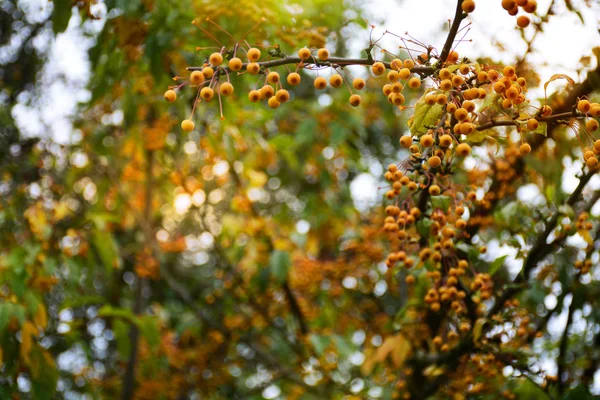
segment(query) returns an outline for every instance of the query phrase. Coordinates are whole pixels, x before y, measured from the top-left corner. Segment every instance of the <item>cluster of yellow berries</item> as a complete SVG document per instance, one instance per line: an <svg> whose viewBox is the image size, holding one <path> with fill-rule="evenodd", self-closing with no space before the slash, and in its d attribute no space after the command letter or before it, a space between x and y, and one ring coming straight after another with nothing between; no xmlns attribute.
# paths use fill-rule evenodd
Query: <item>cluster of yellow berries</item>
<svg viewBox="0 0 600 400"><path fill-rule="evenodd" d="M510 16L516 16L519 12L519 7L525 12L530 14L534 13L537 9L537 0L502 0L502 7L507 11ZM526 15L522 15L517 18L517 27L523 28L527 27L530 23L530 18Z"/></svg>

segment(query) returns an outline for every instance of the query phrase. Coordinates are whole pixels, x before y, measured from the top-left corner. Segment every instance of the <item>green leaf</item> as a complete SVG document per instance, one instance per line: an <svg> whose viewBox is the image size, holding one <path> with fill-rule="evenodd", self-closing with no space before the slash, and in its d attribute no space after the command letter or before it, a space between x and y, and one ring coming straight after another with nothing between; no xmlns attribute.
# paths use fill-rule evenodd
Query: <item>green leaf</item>
<svg viewBox="0 0 600 400"><path fill-rule="evenodd" d="M127 359L129 356L131 347L131 343L129 339L129 325L120 319L115 319L112 323L112 329L114 332L116 340L117 350L119 354L123 359Z"/></svg>
<svg viewBox="0 0 600 400"><path fill-rule="evenodd" d="M313 346L315 350L318 355L321 355L330 344L331 341L330 337L313 334L312 333L309 337L309 341Z"/></svg>
<svg viewBox="0 0 600 400"><path fill-rule="evenodd" d="M538 126L535 130L529 131L532 133L540 134L544 136L547 136L547 123L545 122L540 122L539 121Z"/></svg>
<svg viewBox="0 0 600 400"><path fill-rule="evenodd" d="M120 258L117 244L113 236L110 232L98 230L95 230L92 236L92 243L100 260L109 274L116 268L120 268L122 262Z"/></svg>
<svg viewBox="0 0 600 400"><path fill-rule="evenodd" d="M30 355L31 358L30 367L33 398L37 400L51 400L55 398L56 388L59 376L59 373L51 354L41 346L35 346Z"/></svg>
<svg viewBox="0 0 600 400"><path fill-rule="evenodd" d="M53 0L54 7L52 16L53 30L55 35L63 32L67 29L69 21L71 17L72 11L72 2L69 0Z"/></svg>
<svg viewBox="0 0 600 400"><path fill-rule="evenodd" d="M143 336L146 340L152 351L157 350L161 340L156 318L151 316L141 316L136 319L136 324Z"/></svg>
<svg viewBox="0 0 600 400"><path fill-rule="evenodd" d="M505 255L501 257L494 260L491 264L489 268L488 273L493 276L499 269L503 266L504 262L508 256L509 255Z"/></svg>
<svg viewBox="0 0 600 400"><path fill-rule="evenodd" d="M439 209L445 212L449 209L452 200L449 196L445 196L441 195L439 196L433 196L431 197L432 207L435 209Z"/></svg>
<svg viewBox="0 0 600 400"><path fill-rule="evenodd" d="M475 131L467 136L467 142L472 143L480 143L489 138L493 136L494 132L495 131L489 130L483 130L481 131Z"/></svg>
<svg viewBox="0 0 600 400"><path fill-rule="evenodd" d="M130 321L133 321L134 317L131 310L113 307L109 305L104 305L98 312L98 316L106 318L106 317L113 318L119 318Z"/></svg>
<svg viewBox="0 0 600 400"><path fill-rule="evenodd" d="M425 102L425 95L423 95L416 104L413 119L409 126L411 134L417 136L421 136L427 132L429 126L436 125L443 112L444 106L439 104L429 105Z"/></svg>
<svg viewBox="0 0 600 400"><path fill-rule="evenodd" d="M432 219L426 218L422 218L417 222L416 227L418 233L423 237L428 237L430 232L430 229L433 223Z"/></svg>
<svg viewBox="0 0 600 400"><path fill-rule="evenodd" d="M286 281L289 269L291 265L291 261L288 252L276 250L271 254L270 263L270 267L271 273L275 279L277 283L282 284Z"/></svg>

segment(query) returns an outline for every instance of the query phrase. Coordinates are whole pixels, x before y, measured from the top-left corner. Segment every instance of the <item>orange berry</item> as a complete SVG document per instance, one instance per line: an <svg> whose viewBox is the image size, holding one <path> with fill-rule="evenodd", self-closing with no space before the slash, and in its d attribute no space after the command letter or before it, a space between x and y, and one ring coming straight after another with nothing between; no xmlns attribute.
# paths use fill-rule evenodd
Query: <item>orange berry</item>
<svg viewBox="0 0 600 400"><path fill-rule="evenodd" d="M584 100L579 100L577 104L577 108L581 113L585 114L589 112L591 108L591 104L588 100L582 99Z"/></svg>
<svg viewBox="0 0 600 400"><path fill-rule="evenodd" d="M234 88L232 84L228 82L224 82L219 85L219 90L221 95L226 96L228 96L232 94L234 90Z"/></svg>
<svg viewBox="0 0 600 400"><path fill-rule="evenodd" d="M358 90L362 90L364 88L366 83L365 83L364 79L360 78L355 78L353 81L353 85L354 89Z"/></svg>
<svg viewBox="0 0 600 400"><path fill-rule="evenodd" d="M527 126L528 130L535 130L538 128L539 124L539 122L534 118L532 118L527 121Z"/></svg>
<svg viewBox="0 0 600 400"><path fill-rule="evenodd" d="M468 111L464 108L460 107L462 108L458 108L454 113L454 117L455 116L457 120L462 121L468 118Z"/></svg>
<svg viewBox="0 0 600 400"><path fill-rule="evenodd" d="M199 85L203 83L205 79L205 77L202 71L193 71L190 76L190 80L191 84L195 85Z"/></svg>
<svg viewBox="0 0 600 400"><path fill-rule="evenodd" d="M502 7L507 11L512 9L517 6L515 0L502 0Z"/></svg>
<svg viewBox="0 0 600 400"><path fill-rule="evenodd" d="M421 85L421 79L418 77L413 77L408 80L408 86L412 89L416 89L420 87Z"/></svg>
<svg viewBox="0 0 600 400"><path fill-rule="evenodd" d="M357 107L361 102L361 96L357 94L350 95L349 102L352 106Z"/></svg>
<svg viewBox="0 0 600 400"><path fill-rule="evenodd" d="M236 57L232 58L231 58L228 63L228 66L231 71L237 71L241 70L243 64L241 59Z"/></svg>
<svg viewBox="0 0 600 400"><path fill-rule="evenodd" d="M208 102L209 101L213 98L214 94L213 88L205 87L201 89L200 96L203 100Z"/></svg>
<svg viewBox="0 0 600 400"><path fill-rule="evenodd" d="M209 61L213 66L217 66L221 65L223 61L223 55L217 52L213 52L209 57Z"/></svg>
<svg viewBox="0 0 600 400"><path fill-rule="evenodd" d="M409 70L412 70L414 68L415 64L413 60L411 59L407 59L403 61L403 67Z"/></svg>
<svg viewBox="0 0 600 400"><path fill-rule="evenodd" d="M173 90L167 90L164 94L164 96L165 100L169 102L173 102L177 99L177 95L175 91Z"/></svg>
<svg viewBox="0 0 600 400"><path fill-rule="evenodd" d="M329 82L332 87L337 88L341 87L343 83L343 79L341 75L337 74L335 74L330 77Z"/></svg>
<svg viewBox="0 0 600 400"><path fill-rule="evenodd" d="M382 75L385 71L385 65L381 62L375 62L372 66L371 68L373 73L376 75Z"/></svg>
<svg viewBox="0 0 600 400"><path fill-rule="evenodd" d="M259 102L261 99L261 93L257 90L251 90L248 95L248 99L252 102Z"/></svg>
<svg viewBox="0 0 600 400"><path fill-rule="evenodd" d="M526 155L530 153L531 151L531 147L528 143L524 143L519 147L519 151L521 155Z"/></svg>
<svg viewBox="0 0 600 400"><path fill-rule="evenodd" d="M288 84L294 86L298 85L301 81L301 75L295 72L293 72L288 75L287 80Z"/></svg>
<svg viewBox="0 0 600 400"><path fill-rule="evenodd" d="M430 134L426 134L420 137L420 144L424 147L431 147L434 143L434 139L432 135Z"/></svg>
<svg viewBox="0 0 600 400"><path fill-rule="evenodd" d="M268 106L273 109L275 109L279 107L281 103L279 102L275 96L271 96L268 100Z"/></svg>
<svg viewBox="0 0 600 400"><path fill-rule="evenodd" d="M455 63L457 62L459 58L459 54L455 51L451 51L448 56L447 58L447 62L451 63Z"/></svg>
<svg viewBox="0 0 600 400"><path fill-rule="evenodd" d="M439 137L439 145L442 147L449 147L452 143L452 138L450 135L446 134L443 135Z"/></svg>
<svg viewBox="0 0 600 400"><path fill-rule="evenodd" d="M460 143L456 148L456 154L459 156L464 157L470 154L471 150L471 147L466 143Z"/></svg>
<svg viewBox="0 0 600 400"><path fill-rule="evenodd" d="M429 187L429 191L430 195L434 196L438 196L441 192L441 190L439 186L437 185L432 185Z"/></svg>
<svg viewBox="0 0 600 400"><path fill-rule="evenodd" d="M247 57L250 62L254 62L260 59L261 55L261 51L259 49L255 48L250 48L247 53Z"/></svg>
<svg viewBox="0 0 600 400"><path fill-rule="evenodd" d="M452 81L449 79L445 79L440 82L440 89L444 91L448 91L452 89L453 85L452 86Z"/></svg>
<svg viewBox="0 0 600 400"><path fill-rule="evenodd" d="M272 84L276 84L279 83L280 79L280 76L278 72L272 71L267 75L267 81Z"/></svg>
<svg viewBox="0 0 600 400"><path fill-rule="evenodd" d="M597 120L593 119L589 119L586 123L585 125L587 130L590 132L594 132L599 129L599 124Z"/></svg>
<svg viewBox="0 0 600 400"><path fill-rule="evenodd" d="M443 80L447 79L451 79L452 75L452 72L447 68L442 68L439 72L439 78Z"/></svg>
<svg viewBox="0 0 600 400"><path fill-rule="evenodd" d="M464 78L462 76L458 75L454 75L451 80L453 85L457 87L461 86L464 82Z"/></svg>
<svg viewBox="0 0 600 400"><path fill-rule="evenodd" d="M273 96L275 91L274 90L272 86L268 85L264 85L259 91L260 91L262 100L263 99L269 99Z"/></svg>
<svg viewBox="0 0 600 400"><path fill-rule="evenodd" d="M254 62L251 62L246 65L246 69L249 74L254 75L258 74L260 71L260 66L258 63Z"/></svg>
<svg viewBox="0 0 600 400"><path fill-rule="evenodd" d="M595 157L591 157L586 160L586 164L591 170L591 168L595 168L598 164L598 159Z"/></svg>
<svg viewBox="0 0 600 400"><path fill-rule="evenodd" d="M596 151L600 152L600 139L599 139L594 142L593 146Z"/></svg>
<svg viewBox="0 0 600 400"><path fill-rule="evenodd" d="M521 28L525 28L530 24L530 20L528 16L522 15L517 18L517 25Z"/></svg>
<svg viewBox="0 0 600 400"><path fill-rule="evenodd" d="M523 6L523 10L528 13L534 13L537 9L537 1L535 0L527 0L526 4Z"/></svg>
<svg viewBox="0 0 600 400"><path fill-rule="evenodd" d="M321 77L317 77L314 81L314 87L319 90L322 90L326 88L327 84L327 82L325 78Z"/></svg>
<svg viewBox="0 0 600 400"><path fill-rule="evenodd" d="M408 79L411 74L410 70L407 68L403 68L398 71L398 75L401 80L405 80Z"/></svg>
<svg viewBox="0 0 600 400"><path fill-rule="evenodd" d="M284 103L290 100L290 95L288 91L284 89L281 89L277 91L276 96L277 100L281 103Z"/></svg>
<svg viewBox="0 0 600 400"><path fill-rule="evenodd" d="M409 135L405 135L400 138L400 145L405 148L409 148L412 144L412 137Z"/></svg>
<svg viewBox="0 0 600 400"><path fill-rule="evenodd" d="M440 157L436 156L433 156L428 159L428 163L430 167L435 168L439 167L441 165L441 161Z"/></svg>
<svg viewBox="0 0 600 400"><path fill-rule="evenodd" d="M324 48L322 48L318 50L317 55L318 59L324 61L328 60L330 55L328 50Z"/></svg>
<svg viewBox="0 0 600 400"><path fill-rule="evenodd" d="M600 116L600 105L596 103L592 103L589 113L592 117L597 118L599 118Z"/></svg>
<svg viewBox="0 0 600 400"><path fill-rule="evenodd" d="M298 57L303 60L309 59L311 57L311 53L310 49L306 48L300 48L298 52Z"/></svg>
<svg viewBox="0 0 600 400"><path fill-rule="evenodd" d="M464 0L461 6L462 10L467 14L473 12L475 9L475 4L473 0Z"/></svg>
<svg viewBox="0 0 600 400"><path fill-rule="evenodd" d="M214 69L211 67L205 67L202 69L202 73L204 77L204 78L209 79L213 77L214 73Z"/></svg>
<svg viewBox="0 0 600 400"><path fill-rule="evenodd" d="M188 119L181 121L181 126L182 130L186 132L190 132L194 130L195 125L194 122Z"/></svg>
<svg viewBox="0 0 600 400"><path fill-rule="evenodd" d="M488 79L488 75L485 71L481 71L477 74L477 78L478 82L482 83L487 82L489 78Z"/></svg>

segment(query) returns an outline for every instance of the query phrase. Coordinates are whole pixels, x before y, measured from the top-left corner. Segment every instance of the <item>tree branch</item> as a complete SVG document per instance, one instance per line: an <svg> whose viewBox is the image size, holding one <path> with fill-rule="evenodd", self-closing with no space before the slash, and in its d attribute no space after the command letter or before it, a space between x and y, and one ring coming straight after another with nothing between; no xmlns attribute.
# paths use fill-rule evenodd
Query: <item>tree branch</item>
<svg viewBox="0 0 600 400"><path fill-rule="evenodd" d="M440 57L441 64L445 63L452 49L455 39L460 27L461 21L468 15L462 11L462 6L463 0L458 0L456 6L455 15L447 37L443 48Z"/></svg>

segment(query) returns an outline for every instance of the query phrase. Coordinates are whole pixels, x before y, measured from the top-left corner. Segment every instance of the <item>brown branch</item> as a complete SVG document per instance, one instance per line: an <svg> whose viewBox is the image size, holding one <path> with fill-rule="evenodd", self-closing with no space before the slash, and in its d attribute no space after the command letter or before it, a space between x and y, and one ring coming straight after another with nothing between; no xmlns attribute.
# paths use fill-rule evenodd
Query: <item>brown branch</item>
<svg viewBox="0 0 600 400"><path fill-rule="evenodd" d="M256 63L263 69L291 64L300 64L304 66L329 67L343 67L351 65L361 65L368 66L373 64L378 61L368 58L352 58L330 57L328 60L324 61L316 59L310 59L304 60L298 57L289 56L274 60L258 62ZM433 68L426 66L415 66L411 71L415 73L430 75L433 73ZM193 66L186 69L190 71L195 71L202 70L204 66ZM391 69L390 63L385 61L381 61L387 69ZM242 63L242 70L244 70L249 63ZM229 72L231 72L228 67L222 69Z"/></svg>
<svg viewBox="0 0 600 400"><path fill-rule="evenodd" d="M463 0L458 0L457 2L454 19L451 26L443 48L440 57L440 61L443 65L445 63L451 51L462 21L468 15L462 11L462 6Z"/></svg>
<svg viewBox="0 0 600 400"><path fill-rule="evenodd" d="M133 398L135 387L135 372L138 356L140 336L139 329L135 323L130 326L129 338L131 345L129 357L123 379L122 400L128 400ZM150 222L151 218L152 205L153 177L152 171L154 164L154 154L152 150L146 150L146 181L145 204L143 219L147 222L147 226L151 226ZM137 281L133 309L134 316L141 314L144 308L146 303L143 292L147 284L147 279L137 276ZM148 240L152 241L152 236Z"/></svg>

